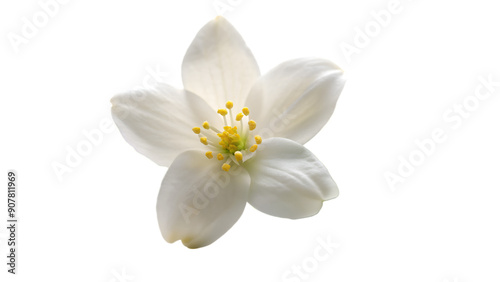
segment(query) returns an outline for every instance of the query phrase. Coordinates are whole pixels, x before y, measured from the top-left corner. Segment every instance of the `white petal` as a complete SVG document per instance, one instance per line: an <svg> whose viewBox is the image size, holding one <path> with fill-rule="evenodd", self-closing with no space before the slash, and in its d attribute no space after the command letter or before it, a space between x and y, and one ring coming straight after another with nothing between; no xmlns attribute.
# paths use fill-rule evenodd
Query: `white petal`
<svg viewBox="0 0 500 282"><path fill-rule="evenodd" d="M338 98L343 88L345 81L343 77L343 72L339 67L327 60L312 58L303 58L285 62L277 66L261 78L252 89L245 104L250 108L252 118L258 123L257 130L263 137L282 137L291 139L301 144L305 144L309 140L326 124L333 112Z"/></svg>
<svg viewBox="0 0 500 282"><path fill-rule="evenodd" d="M205 120L207 120L220 128L222 122L220 116L202 99L194 94L176 89L166 85L159 85L153 90L143 90L117 95L111 99L112 107L112 115L114 120L125 140L139 152L160 165L169 166L178 154L188 149L196 148L201 149L204 145L200 143L199 138L192 130L193 127L200 127Z"/></svg>
<svg viewBox="0 0 500 282"><path fill-rule="evenodd" d="M248 94L251 88L260 75L258 66L251 52L246 45L242 37L232 25L225 19L219 16L205 25L197 34L187 51L182 64L182 77L185 89L197 94L204 98L213 108L223 108L227 100L233 100L236 109L240 109Z"/></svg>
<svg viewBox="0 0 500 282"><path fill-rule="evenodd" d="M164 239L170 243L180 240L189 248L198 248L211 244L231 228L241 215L246 204L250 182L250 178L246 170L241 167L234 167L228 172L221 170L221 161L208 160L201 151L187 151L177 157L168 171L162 183L157 202L157 213L159 225Z"/></svg>
<svg viewBox="0 0 500 282"><path fill-rule="evenodd" d="M325 166L308 150L302 145L290 140L282 138L272 138L264 140L257 150L255 156L246 163L245 167L249 173L252 180L248 202L257 209L270 215L295 219L314 215L322 208L322 201L338 197L338 189Z"/></svg>

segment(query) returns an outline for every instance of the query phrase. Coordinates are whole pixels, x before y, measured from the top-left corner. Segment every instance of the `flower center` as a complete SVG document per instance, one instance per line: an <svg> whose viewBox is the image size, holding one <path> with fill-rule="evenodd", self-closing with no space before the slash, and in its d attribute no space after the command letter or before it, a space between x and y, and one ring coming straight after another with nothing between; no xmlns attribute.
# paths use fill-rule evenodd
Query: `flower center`
<svg viewBox="0 0 500 282"><path fill-rule="evenodd" d="M228 101L225 109L218 109L217 113L221 115L224 121L223 131L217 129L211 126L208 121L204 122L201 127L193 127L193 132L199 136L200 142L209 147L210 150L205 154L208 159L213 159L216 153L216 160L224 162L221 167L224 171L229 171L233 162L240 165L254 155L258 147L262 142L261 136L251 133L256 127L257 123L249 118L250 111L246 106L233 118L232 108L234 102ZM251 142L252 139L256 142Z"/></svg>
<svg viewBox="0 0 500 282"><path fill-rule="evenodd" d="M221 141L219 143L223 149L228 151L229 153L233 154L237 151L243 150L245 147L245 145L242 139L238 133L238 129L235 125L234 127L228 126L224 126L224 130L222 133L218 133L217 136L220 137Z"/></svg>

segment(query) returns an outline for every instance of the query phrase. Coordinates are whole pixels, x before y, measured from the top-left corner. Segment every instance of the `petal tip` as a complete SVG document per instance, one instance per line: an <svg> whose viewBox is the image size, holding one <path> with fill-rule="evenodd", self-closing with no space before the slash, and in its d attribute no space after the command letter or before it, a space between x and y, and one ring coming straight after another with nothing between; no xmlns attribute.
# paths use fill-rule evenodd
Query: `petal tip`
<svg viewBox="0 0 500 282"><path fill-rule="evenodd" d="M110 103L113 105L111 106L116 106L118 102L120 94L118 94L114 95L114 96L110 98Z"/></svg>
<svg viewBox="0 0 500 282"><path fill-rule="evenodd" d="M214 21L220 21L227 20L221 15L219 15L215 17Z"/></svg>

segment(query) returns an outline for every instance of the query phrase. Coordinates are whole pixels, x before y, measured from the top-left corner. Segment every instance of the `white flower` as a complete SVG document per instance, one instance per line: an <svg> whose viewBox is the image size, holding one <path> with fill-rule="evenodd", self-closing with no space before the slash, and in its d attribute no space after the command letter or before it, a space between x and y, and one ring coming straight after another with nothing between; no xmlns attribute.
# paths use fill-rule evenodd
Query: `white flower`
<svg viewBox="0 0 500 282"><path fill-rule="evenodd" d="M169 167L160 189L157 202L158 222L164 239L171 243L180 239L188 248L197 248L211 244L226 232L240 217L247 202L260 211L274 216L296 219L314 215L321 209L323 201L337 197L338 189L326 168L303 144L312 138L325 124L332 114L344 83L343 72L338 66L326 60L314 58L298 59L284 62L261 77L256 61L240 35L228 21L219 16L201 28L188 49L182 64L182 77L185 90L179 90L163 84L151 91L121 94L111 98L113 118L125 140L138 151L160 165Z"/></svg>

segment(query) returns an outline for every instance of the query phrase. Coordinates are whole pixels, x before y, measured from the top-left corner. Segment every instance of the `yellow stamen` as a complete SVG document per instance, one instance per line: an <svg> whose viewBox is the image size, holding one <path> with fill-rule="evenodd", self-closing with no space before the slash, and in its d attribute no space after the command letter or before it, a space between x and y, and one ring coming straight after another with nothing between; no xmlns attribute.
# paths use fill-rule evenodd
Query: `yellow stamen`
<svg viewBox="0 0 500 282"><path fill-rule="evenodd" d="M223 130L214 128L208 121L204 121L200 127L193 127L192 131L197 134L199 139L202 144L209 146L210 150L216 151L205 151L205 156L209 159L216 159L220 161L222 170L229 171L233 162L240 165L245 161L247 157L251 157L250 152L253 153L258 149L258 145L263 144L263 138L259 135L255 135L249 131L256 130L257 122L248 118L243 121L244 117L250 114L248 107L244 107L235 117L231 109L234 108L234 103L230 100L225 103L226 108L221 108L216 111L221 115L224 121ZM205 130L213 131L205 135ZM248 139L253 137L255 143Z"/></svg>
<svg viewBox="0 0 500 282"><path fill-rule="evenodd" d="M237 161L242 161L243 159L243 154L239 151L238 151L234 153L234 155Z"/></svg>
<svg viewBox="0 0 500 282"><path fill-rule="evenodd" d="M263 143L262 142L262 140L261 136L257 135L254 137L256 143L259 144Z"/></svg>
<svg viewBox="0 0 500 282"><path fill-rule="evenodd" d="M229 164L225 163L222 165L222 170L227 171L225 172L229 171L231 166Z"/></svg>
<svg viewBox="0 0 500 282"><path fill-rule="evenodd" d="M206 130L210 129L210 126L208 122L206 121L205 121L202 126L204 127L202 128L208 129Z"/></svg>
<svg viewBox="0 0 500 282"><path fill-rule="evenodd" d="M255 129L257 125L255 121L251 120L248 122L249 128L250 130L254 130Z"/></svg>
<svg viewBox="0 0 500 282"><path fill-rule="evenodd" d="M227 115L228 112L227 109L218 109L217 113L223 116Z"/></svg>
<svg viewBox="0 0 500 282"><path fill-rule="evenodd" d="M228 153L233 153L244 148L244 139L243 141L238 133L237 128L238 127L224 126L224 132L216 134L221 140L219 143L224 150L228 150L230 152Z"/></svg>

